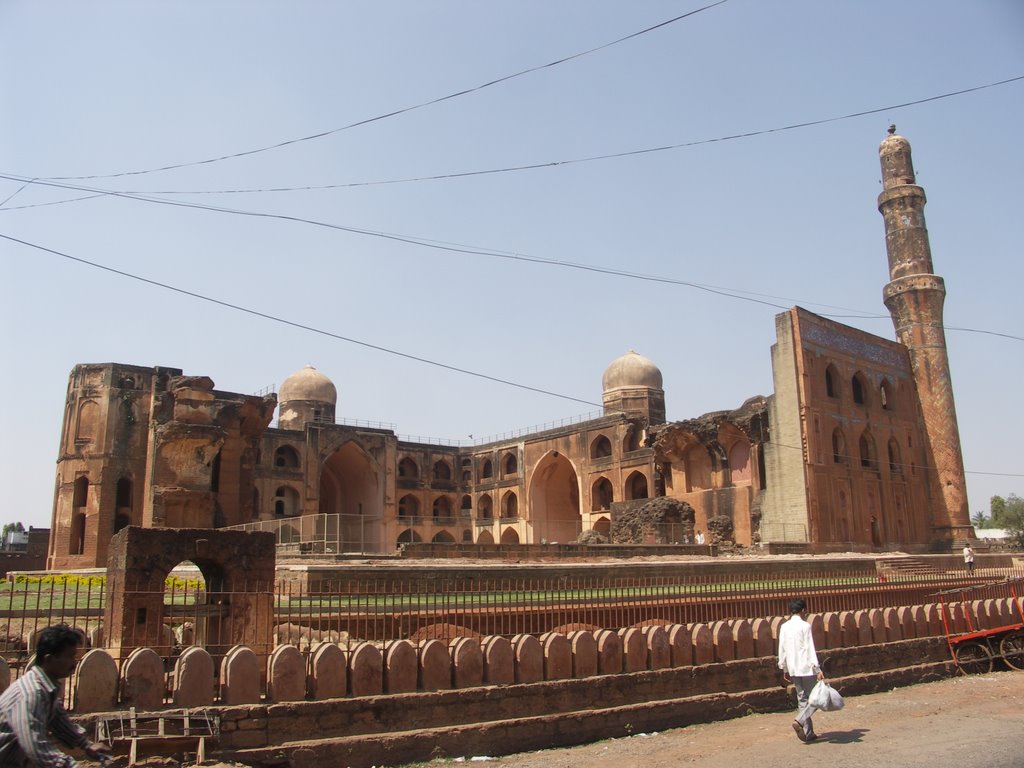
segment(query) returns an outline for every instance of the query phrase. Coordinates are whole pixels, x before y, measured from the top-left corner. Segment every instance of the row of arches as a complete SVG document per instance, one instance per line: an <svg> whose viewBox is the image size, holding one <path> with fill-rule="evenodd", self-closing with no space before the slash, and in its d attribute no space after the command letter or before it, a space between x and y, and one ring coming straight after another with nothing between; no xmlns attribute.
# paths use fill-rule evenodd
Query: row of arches
<svg viewBox="0 0 1024 768"><path fill-rule="evenodd" d="M402 531L396 539L396 547L400 548L403 544L424 542L422 536L411 527ZM520 544L520 539L518 531L512 527L506 527L500 535L500 544ZM455 536L448 530L437 531L432 537L430 543L455 544L456 540ZM481 544L495 544L493 533L485 530L478 535L476 543ZM472 532L467 529L461 532L461 542L466 543L473 543Z"/></svg>
<svg viewBox="0 0 1024 768"><path fill-rule="evenodd" d="M682 451L683 492L692 492L716 488L714 456L724 471L723 486L737 486L750 485L752 481L751 458L751 444L745 439L739 439L726 447L717 442L709 446L699 443L692 443ZM665 463L666 471L671 472L673 468L671 463Z"/></svg>
<svg viewBox="0 0 1024 768"><path fill-rule="evenodd" d="M419 479L421 475L419 464L412 457L406 456L398 462L398 478L408 480ZM501 457L499 465L502 478L513 477L517 476L519 472L519 464L517 455L513 452L507 452ZM442 459L434 462L431 471L432 480L449 481L453 480L453 470L448 461ZM479 481L494 479L494 462L489 458L483 460L480 465ZM472 468L472 459L468 458L461 459L461 482L472 482L473 477Z"/></svg>
<svg viewBox="0 0 1024 768"><path fill-rule="evenodd" d="M863 372L858 370L850 379L850 397L855 404L870 407L874 405L875 393L867 377ZM825 370L825 383L826 395L831 398L839 400L843 399L842 379L835 364L830 363ZM885 410L895 410L895 389L888 379L883 378L877 390L878 404Z"/></svg>
<svg viewBox="0 0 1024 768"><path fill-rule="evenodd" d="M879 459L875 439L869 428L865 428L858 437L858 452L856 456L851 456L848 452L846 437L842 427L838 426L832 432L832 452L834 464L848 464L855 461L860 468L879 471ZM904 465L901 459L901 450L898 442L895 437L890 437L887 443L887 457L890 474L904 474ZM912 474L915 468L911 463Z"/></svg>
<svg viewBox="0 0 1024 768"><path fill-rule="evenodd" d="M609 510L615 501L613 485L607 477L601 475L593 483L591 487L591 511L595 512L605 510ZM628 476L624 485L624 500L648 499L649 495L647 476L641 471L634 471Z"/></svg>
<svg viewBox="0 0 1024 768"><path fill-rule="evenodd" d="M589 457L593 460L608 458L613 455L613 445L611 440L607 435L600 433L591 440L589 448ZM640 449L640 429L634 425L631 425L622 443L622 453L629 453Z"/></svg>
<svg viewBox="0 0 1024 768"><path fill-rule="evenodd" d="M506 519L519 518L519 503L518 494L512 490L508 490L501 497L499 509L500 517ZM421 502L414 494L406 494L399 499L398 512L400 518L415 518L421 516ZM452 500L448 496L440 495L434 498L431 507L431 516L435 519L445 519L453 516ZM482 494L477 501L477 519L494 519L494 499L488 494ZM462 517L473 517L473 498L468 494L461 496L460 513Z"/></svg>

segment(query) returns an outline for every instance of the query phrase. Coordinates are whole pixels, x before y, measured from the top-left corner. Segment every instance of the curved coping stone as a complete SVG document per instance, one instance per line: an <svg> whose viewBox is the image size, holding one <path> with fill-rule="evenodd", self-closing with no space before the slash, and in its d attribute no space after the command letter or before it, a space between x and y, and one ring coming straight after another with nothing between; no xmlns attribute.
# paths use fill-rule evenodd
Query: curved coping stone
<svg viewBox="0 0 1024 768"><path fill-rule="evenodd" d="M304 658L301 652L295 645L280 645L271 653L267 663L267 697L270 702L278 703L305 700L306 674Z"/></svg>
<svg viewBox="0 0 1024 768"><path fill-rule="evenodd" d="M452 682L452 672L451 661L446 644L442 641L437 639L429 639L421 642L419 649L419 686L421 690L428 691L450 689Z"/></svg>
<svg viewBox="0 0 1024 768"><path fill-rule="evenodd" d="M79 713L102 712L114 711L117 707L117 700L119 676L117 666L112 657L105 650L94 648L85 654L77 667L75 679L74 712ZM0 679L0 690L7 687ZM3 669L7 670L9 679L9 670L4 660Z"/></svg>
<svg viewBox="0 0 1024 768"><path fill-rule="evenodd" d="M460 637L451 641L449 648L451 659L451 671L453 688L465 688L479 686L483 683L483 656L478 638Z"/></svg>
<svg viewBox="0 0 1024 768"><path fill-rule="evenodd" d="M383 660L381 651L375 646L365 641L354 644L348 653L348 674L350 691L353 696L379 695L383 691ZM441 648L447 659L447 654L442 643Z"/></svg>
<svg viewBox="0 0 1024 768"><path fill-rule="evenodd" d="M214 701L216 681L213 658L205 648L193 646L186 649L176 661L173 674L173 702L176 707L195 707L212 705Z"/></svg>
<svg viewBox="0 0 1024 768"><path fill-rule="evenodd" d="M689 628L681 624L671 624L667 629L672 663L672 667L680 667L691 666L693 662L692 641Z"/></svg>
<svg viewBox="0 0 1024 768"><path fill-rule="evenodd" d="M598 656L598 674L617 674L622 672L624 663L622 641L618 633L611 630L604 629L594 632Z"/></svg>
<svg viewBox="0 0 1024 768"><path fill-rule="evenodd" d="M135 648L122 665L120 680L120 699L124 705L133 706L142 711L154 711L162 708L165 694L165 679L163 659L151 648Z"/></svg>
<svg viewBox="0 0 1024 768"><path fill-rule="evenodd" d="M647 670L647 645L642 633L638 628L628 627L617 630L622 642L624 664L623 671L629 673Z"/></svg>
<svg viewBox="0 0 1024 768"><path fill-rule="evenodd" d="M732 621L731 626L732 635L736 658L741 659L755 658L758 654L756 653L752 627L750 619L740 619Z"/></svg>
<svg viewBox="0 0 1024 768"><path fill-rule="evenodd" d="M710 628L711 636L714 650L715 660L719 662L723 662L733 660L736 658L732 632L728 622L724 621L715 621Z"/></svg>
<svg viewBox="0 0 1024 768"><path fill-rule="evenodd" d="M656 670L670 668L672 665L671 650L667 633L664 627L660 625L652 625L644 628L649 669Z"/></svg>
<svg viewBox="0 0 1024 768"><path fill-rule="evenodd" d="M260 666L259 658L249 647L237 645L228 651L221 663L220 678L220 702L225 705L259 704L262 698Z"/></svg>
<svg viewBox="0 0 1024 768"><path fill-rule="evenodd" d="M497 635L484 637L481 642L484 664L484 683L495 685L506 685L515 683L515 674L512 645L508 639Z"/></svg>
<svg viewBox="0 0 1024 768"><path fill-rule="evenodd" d="M337 645L331 642L317 642L313 647L309 663L309 673L307 683L307 687L311 700L321 700L345 697L347 692L347 661L344 651Z"/></svg>
<svg viewBox="0 0 1024 768"><path fill-rule="evenodd" d="M572 677L579 678L594 676L598 673L598 663L597 642L593 632L588 630L577 630L570 633L567 637L571 649L572 659Z"/></svg>
<svg viewBox="0 0 1024 768"><path fill-rule="evenodd" d="M566 636L560 633L551 632L543 634L540 639L544 656L544 678L548 680L571 679L573 670L571 646Z"/></svg>
<svg viewBox="0 0 1024 768"><path fill-rule="evenodd" d="M693 654L693 665L703 665L715 662L715 648L712 640L711 629L705 624L699 623L693 625L691 629L691 635Z"/></svg>
<svg viewBox="0 0 1024 768"><path fill-rule="evenodd" d="M417 691L419 670L417 648L408 640L402 639L388 643L384 656L384 693L401 693Z"/></svg>
<svg viewBox="0 0 1024 768"><path fill-rule="evenodd" d="M532 635L526 634L520 634L513 637L512 643L516 683L530 683L543 681L544 672L544 659L543 650L538 639Z"/></svg>
<svg viewBox="0 0 1024 768"><path fill-rule="evenodd" d="M827 612L822 615L822 623L824 631L825 641L823 647L827 649L841 648L843 643L842 632L842 625L840 621L839 614L835 612Z"/></svg>

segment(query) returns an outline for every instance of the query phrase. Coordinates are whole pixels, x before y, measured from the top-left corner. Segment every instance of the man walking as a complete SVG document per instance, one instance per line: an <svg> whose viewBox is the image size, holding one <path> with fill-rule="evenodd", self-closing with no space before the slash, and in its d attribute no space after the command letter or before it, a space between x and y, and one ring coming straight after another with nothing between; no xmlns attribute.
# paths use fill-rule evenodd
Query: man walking
<svg viewBox="0 0 1024 768"><path fill-rule="evenodd" d="M63 682L76 667L76 651L82 640L81 634L64 624L44 628L38 638L34 663L0 697L0 767L76 768L73 759L56 748L49 738L48 729L66 746L82 748L91 759L99 759L101 753L110 751L108 745L90 742L82 728L72 723L62 704Z"/></svg>
<svg viewBox="0 0 1024 768"><path fill-rule="evenodd" d="M973 575L975 567L975 553L969 542L965 542L965 545L963 549L963 558L968 575Z"/></svg>
<svg viewBox="0 0 1024 768"><path fill-rule="evenodd" d="M819 666L810 625L806 620L806 603L801 597L790 601L789 607L791 618L780 627L778 639L778 666L787 679L791 679L796 690L799 710L798 715L792 726L798 738L805 743L817 739L811 717L817 708L809 705L809 695L817 680L823 680L824 676Z"/></svg>

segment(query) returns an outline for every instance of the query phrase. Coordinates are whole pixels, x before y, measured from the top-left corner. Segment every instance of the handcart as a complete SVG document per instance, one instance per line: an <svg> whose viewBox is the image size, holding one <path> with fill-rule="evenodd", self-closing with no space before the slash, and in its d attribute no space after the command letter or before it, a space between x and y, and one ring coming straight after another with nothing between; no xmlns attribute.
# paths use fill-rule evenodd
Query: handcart
<svg viewBox="0 0 1024 768"><path fill-rule="evenodd" d="M1018 596L1017 586L1024 582L1024 578L1016 577L995 582L968 586L938 592L940 610L950 652L958 668L965 674L984 674L992 671L995 659L1002 659L1007 666L1015 670L1024 670L1024 609ZM972 617L966 598L968 592L984 590L1007 585L1012 598L1013 607L1021 620L1013 624L985 629L979 628L976 615ZM968 632L956 632L947 605L947 599L954 594L959 595L965 607L964 611Z"/></svg>

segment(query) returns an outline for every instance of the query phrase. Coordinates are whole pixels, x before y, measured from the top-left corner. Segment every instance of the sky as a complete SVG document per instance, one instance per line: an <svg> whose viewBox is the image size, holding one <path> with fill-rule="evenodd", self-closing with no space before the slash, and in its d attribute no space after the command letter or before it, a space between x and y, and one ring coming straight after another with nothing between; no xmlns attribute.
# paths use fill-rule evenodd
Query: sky
<svg viewBox="0 0 1024 768"><path fill-rule="evenodd" d="M621 39L710 5L711 0L629 3L602 0L451 2L60 2L4 0L0 13L0 232L0 252L2 521L49 526L66 380L74 364L110 362L168 366L213 378L218 389L248 393L266 390L309 363L336 382L339 418L380 422L404 436L453 440L477 439L586 414L600 408L602 372L630 348L652 359L663 372L669 420L686 419L770 392L774 315L795 304L891 339L895 334L881 299L888 278L876 151L891 122L912 143L937 273L946 278L946 325L1005 334L946 331L972 512L987 510L990 495L1024 494L1020 399L1024 368L1023 258L1024 80L903 106L1024 75L1024 5L1014 0L860 0L856 2L730 0L627 39ZM609 272L666 278L661 283Z"/></svg>

